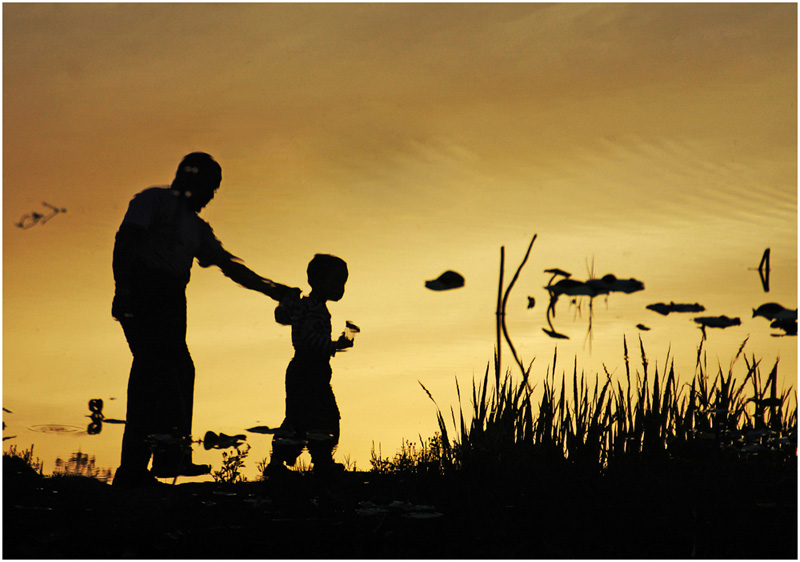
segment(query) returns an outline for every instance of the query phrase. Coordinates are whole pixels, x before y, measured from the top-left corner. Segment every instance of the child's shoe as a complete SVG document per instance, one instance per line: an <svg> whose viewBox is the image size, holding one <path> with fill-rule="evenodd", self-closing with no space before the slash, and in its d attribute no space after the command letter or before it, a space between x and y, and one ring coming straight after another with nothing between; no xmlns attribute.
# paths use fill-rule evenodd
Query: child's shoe
<svg viewBox="0 0 800 562"><path fill-rule="evenodd" d="M322 476L345 473L345 467L343 464L337 463L332 460L327 461L317 462L313 462L313 473Z"/></svg>

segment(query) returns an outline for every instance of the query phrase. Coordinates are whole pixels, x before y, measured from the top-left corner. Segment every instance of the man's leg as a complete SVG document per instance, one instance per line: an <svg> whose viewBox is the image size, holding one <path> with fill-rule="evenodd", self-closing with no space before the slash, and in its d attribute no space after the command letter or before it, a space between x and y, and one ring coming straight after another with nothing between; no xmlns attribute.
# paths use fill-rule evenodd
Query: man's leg
<svg viewBox="0 0 800 562"><path fill-rule="evenodd" d="M162 303L161 310L167 312L167 318L162 323L157 345L164 360L164 379L160 386L160 392L157 398L156 424L181 441L171 446L158 447L153 454L153 472L157 477L194 476L210 473L210 465L196 465L192 463L192 453L190 443L192 426L195 368L186 343L186 307L185 294L179 295L172 295Z"/></svg>
<svg viewBox="0 0 800 562"><path fill-rule="evenodd" d="M151 448L147 440L148 436L156 431L155 416L159 357L153 353L151 342L152 333L142 318L126 320L123 324L123 329L133 356L133 360L127 388L127 404L126 423L123 435L120 466L115 475L114 484L121 486L128 485L132 486L145 485L153 480L147 470L151 455Z"/></svg>

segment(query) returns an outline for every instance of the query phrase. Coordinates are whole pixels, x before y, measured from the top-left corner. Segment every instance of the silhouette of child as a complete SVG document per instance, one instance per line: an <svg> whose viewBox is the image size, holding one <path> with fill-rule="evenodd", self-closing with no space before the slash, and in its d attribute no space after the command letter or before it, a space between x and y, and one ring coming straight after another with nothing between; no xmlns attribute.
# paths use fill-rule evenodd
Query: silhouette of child
<svg viewBox="0 0 800 562"><path fill-rule="evenodd" d="M338 443L340 413L330 384L332 372L329 359L337 352L353 346L353 341L342 334L338 340L332 340L331 317L326 305L326 301L339 301L343 296L348 275L347 264L338 257L317 253L307 267L308 282L312 289L310 296L282 301L275 311L276 322L292 326L292 343L296 353L287 367L285 385L286 391L285 418L273 441L272 454L267 470L273 474L288 471L285 465L293 466L305 446L309 450L315 472L323 472L343 467L333 461L333 452Z"/></svg>

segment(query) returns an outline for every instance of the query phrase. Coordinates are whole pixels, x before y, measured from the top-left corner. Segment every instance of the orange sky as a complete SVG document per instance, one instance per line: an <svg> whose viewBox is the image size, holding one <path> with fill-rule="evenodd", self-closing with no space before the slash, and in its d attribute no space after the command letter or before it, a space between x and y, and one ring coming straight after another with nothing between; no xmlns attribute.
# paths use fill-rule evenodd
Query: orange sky
<svg viewBox="0 0 800 562"><path fill-rule="evenodd" d="M599 305L592 361L619 365L622 335L638 337L621 313L656 301L705 300L711 313L746 316L759 298L797 307L797 14L792 4L25 4L3 4L3 403L16 412L48 405L65 421L91 397L123 397L130 357L121 331L109 316L113 285L110 265L114 234L132 194L150 185L168 183L181 156L196 149L212 153L223 166L223 189L203 214L225 245L260 274L305 288L304 267L315 252L336 253L348 261L352 273L345 298L331 307L335 327L351 319L364 329L352 351L334 360L334 387L343 411L343 446L364 464L370 440L382 441L384 451L434 429L435 415L416 382L421 379L443 406L454 400L454 378L481 374L492 354L495 288L500 245L508 247L510 268L515 268L534 232L540 236L517 292L513 318L524 356L547 364L554 343L542 335L544 305L524 316L527 294L545 303L543 268L560 267L585 278L587 260L595 259L596 273L645 278L647 292ZM235 286L217 272L194 268L190 290L189 342L198 370L196 429L238 430L250 423L278 424L282 415L282 376L291 353L287 331L272 321L272 303ZM780 355L791 384L796 384L796 341L770 337L765 325L752 323L717 344L721 362L747 335L767 362ZM753 266L766 246L773 247L774 287L770 296L726 283ZM698 338L687 319L650 345L662 359L671 341L690 357ZM448 294L424 291L423 282L452 267L467 276L466 288ZM24 231L13 225L23 214L40 209L42 200L68 210L48 223ZM582 352L584 321L565 345L564 356Z"/></svg>

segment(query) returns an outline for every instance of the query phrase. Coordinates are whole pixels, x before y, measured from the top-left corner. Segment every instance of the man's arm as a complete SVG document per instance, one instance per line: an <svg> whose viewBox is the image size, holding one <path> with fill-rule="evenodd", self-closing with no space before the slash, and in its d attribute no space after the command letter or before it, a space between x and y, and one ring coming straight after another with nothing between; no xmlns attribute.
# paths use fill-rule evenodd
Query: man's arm
<svg viewBox="0 0 800 562"><path fill-rule="evenodd" d="M251 270L242 263L235 256L229 255L225 258L220 258L216 264L221 269L222 273L235 282L248 289L260 292L276 301L280 301L290 298L299 298L300 293L300 289L286 286L262 277Z"/></svg>
<svg viewBox="0 0 800 562"><path fill-rule="evenodd" d="M143 229L132 225L122 224L116 235L113 253L112 266L115 283L115 294L112 306L112 316L118 320L133 317L131 301L131 278L138 249L142 246L145 233Z"/></svg>

